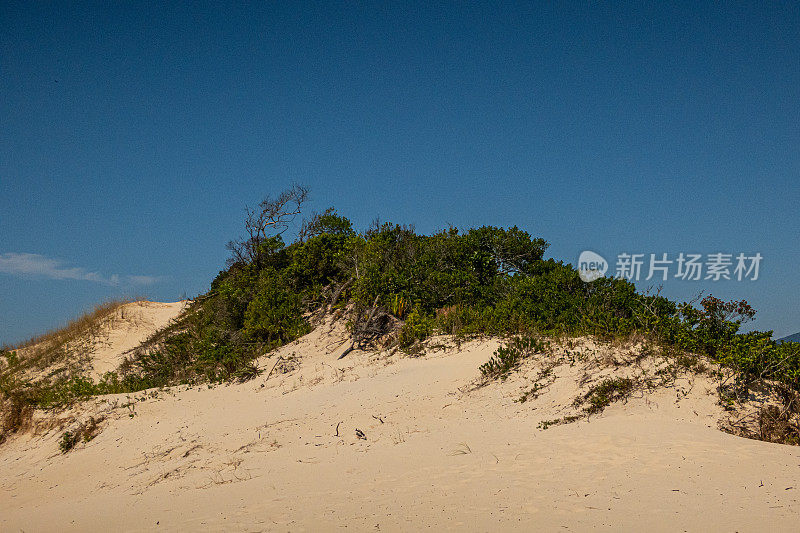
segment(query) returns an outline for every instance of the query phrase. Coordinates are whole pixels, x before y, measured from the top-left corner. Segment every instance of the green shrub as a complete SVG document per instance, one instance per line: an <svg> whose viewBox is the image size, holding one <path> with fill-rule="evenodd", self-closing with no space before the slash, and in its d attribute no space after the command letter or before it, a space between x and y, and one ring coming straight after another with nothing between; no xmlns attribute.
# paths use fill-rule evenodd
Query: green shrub
<svg viewBox="0 0 800 533"><path fill-rule="evenodd" d="M310 326L302 315L303 310L300 295L289 290L287 282L275 271L268 270L262 273L259 278L254 296L247 307L244 317L244 335L254 341L260 341L270 346L282 345L293 340L310 331Z"/></svg>
<svg viewBox="0 0 800 533"><path fill-rule="evenodd" d="M408 316L399 333L399 343L402 348L408 347L418 341L422 341L432 334L435 322L433 318L420 314L417 310L413 310Z"/></svg>
<svg viewBox="0 0 800 533"><path fill-rule="evenodd" d="M734 336L716 351L717 362L732 369L741 376L740 381L744 386L761 379L767 379L779 382L796 391L800 391L800 343L786 343L778 344L771 340L770 333L758 332L751 332Z"/></svg>

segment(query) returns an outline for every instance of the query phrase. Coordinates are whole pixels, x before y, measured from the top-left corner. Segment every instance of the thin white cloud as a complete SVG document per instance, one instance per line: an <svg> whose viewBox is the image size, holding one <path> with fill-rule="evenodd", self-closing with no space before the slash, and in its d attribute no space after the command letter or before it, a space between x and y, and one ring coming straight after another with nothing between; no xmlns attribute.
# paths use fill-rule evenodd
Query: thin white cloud
<svg viewBox="0 0 800 533"><path fill-rule="evenodd" d="M162 277L148 276L120 276L116 274L107 277L81 267L73 267L65 266L62 261L37 254L9 252L0 254L0 272L12 275L60 280L78 280L94 282L106 285L115 286L123 284L148 285L161 281Z"/></svg>
<svg viewBox="0 0 800 533"><path fill-rule="evenodd" d="M132 284L137 285L151 285L163 281L165 278L162 276L133 275L132 275L131 276L127 276L127 280Z"/></svg>

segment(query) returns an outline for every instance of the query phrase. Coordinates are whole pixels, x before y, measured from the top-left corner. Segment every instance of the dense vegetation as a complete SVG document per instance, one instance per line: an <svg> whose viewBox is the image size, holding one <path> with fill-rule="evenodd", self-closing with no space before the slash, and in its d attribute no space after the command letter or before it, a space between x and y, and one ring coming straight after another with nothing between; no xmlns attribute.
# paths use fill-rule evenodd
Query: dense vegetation
<svg viewBox="0 0 800 533"><path fill-rule="evenodd" d="M13 352L4 352L8 363L0 378L0 390L6 398L23 398L18 404L58 405L72 398L101 393L131 391L177 383L252 377L259 371L251 364L255 358L312 330L314 319L336 311L347 318L355 348L391 344L413 353L424 339L435 333L458 335L588 335L615 337L641 333L664 344L707 356L737 371L742 388L758 379L772 379L795 391L800 391L800 344L775 344L770 332L738 333L739 327L755 313L746 302L725 302L707 296L698 308L688 303L678 304L658 295L642 294L627 280L606 278L584 283L573 266L543 256L549 243L518 228L482 227L463 231L453 228L422 236L411 228L387 222L357 233L349 220L331 209L304 221L294 242L284 242L284 236L306 197L306 191L296 187L246 213L247 238L229 243L233 257L211 284L209 292L197 298L179 322L152 339L117 373L107 375L99 384L80 378L21 387L10 371L15 365ZM517 361L503 353L496 361L487 363L485 373L507 373Z"/></svg>

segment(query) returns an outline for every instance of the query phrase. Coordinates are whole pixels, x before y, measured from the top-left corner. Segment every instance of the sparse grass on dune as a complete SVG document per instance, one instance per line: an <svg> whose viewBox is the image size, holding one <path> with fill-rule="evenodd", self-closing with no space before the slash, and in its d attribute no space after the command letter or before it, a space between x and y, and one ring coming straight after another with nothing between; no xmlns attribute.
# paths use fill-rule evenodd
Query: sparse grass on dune
<svg viewBox="0 0 800 533"><path fill-rule="evenodd" d="M17 351L17 367L8 370L33 369L43 370L61 359L73 355L75 350L69 350L71 343L82 343L98 334L104 323L115 315L118 311L123 312L121 307L138 300L133 298L116 298L99 303L90 310L71 320L65 325L34 337L14 347L5 349L9 352Z"/></svg>
<svg viewBox="0 0 800 533"><path fill-rule="evenodd" d="M691 352L667 343L657 336L636 335L614 338L592 336L522 337L511 338L498 348L488 362L479 367L482 377L477 386L484 386L494 380L505 380L518 371L522 393L517 401L523 403L540 398L558 380L564 380L565 368L577 368L566 380L573 380L572 401L561 399L563 410L560 418L540 422L539 429L584 420L601 413L612 404L653 393L660 389L674 388L677 400L684 397L696 379L703 381L716 396L723 413L717 420L719 429L743 437L781 444L800 445L800 393L784 373L768 374L764 372L756 375L741 368L741 364L707 354ZM800 355L800 344L795 343L778 354L786 365Z"/></svg>
<svg viewBox="0 0 800 533"><path fill-rule="evenodd" d="M0 445L11 435L25 429L30 423L34 410L34 406L28 399L24 391L19 388L10 388L6 390L0 390Z"/></svg>
<svg viewBox="0 0 800 533"><path fill-rule="evenodd" d="M125 305L139 300L132 298L118 298L102 302L68 323L13 347L6 347L0 350L4 363L0 370L0 444L10 435L26 429L36 408L67 405L74 399L100 392L98 386L80 374L82 364L93 341L111 321L125 319Z"/></svg>

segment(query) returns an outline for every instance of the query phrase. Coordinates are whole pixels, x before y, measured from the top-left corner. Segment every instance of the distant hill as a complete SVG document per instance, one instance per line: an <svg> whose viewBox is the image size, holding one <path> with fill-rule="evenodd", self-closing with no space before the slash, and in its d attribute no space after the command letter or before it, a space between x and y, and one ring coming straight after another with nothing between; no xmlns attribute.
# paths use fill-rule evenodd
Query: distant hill
<svg viewBox="0 0 800 533"><path fill-rule="evenodd" d="M777 340L778 343L789 342L800 342L800 332L794 334Z"/></svg>

